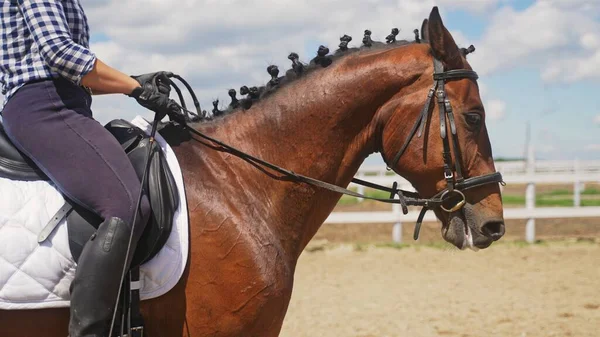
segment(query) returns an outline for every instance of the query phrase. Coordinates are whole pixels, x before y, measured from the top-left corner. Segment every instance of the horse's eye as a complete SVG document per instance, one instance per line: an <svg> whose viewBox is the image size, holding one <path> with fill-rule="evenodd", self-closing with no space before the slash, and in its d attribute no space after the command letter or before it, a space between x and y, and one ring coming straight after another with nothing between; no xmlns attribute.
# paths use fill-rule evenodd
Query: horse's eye
<svg viewBox="0 0 600 337"><path fill-rule="evenodd" d="M467 113L465 118L466 118L467 123L471 126L477 128L479 128L481 125L482 118L480 114L476 113Z"/></svg>

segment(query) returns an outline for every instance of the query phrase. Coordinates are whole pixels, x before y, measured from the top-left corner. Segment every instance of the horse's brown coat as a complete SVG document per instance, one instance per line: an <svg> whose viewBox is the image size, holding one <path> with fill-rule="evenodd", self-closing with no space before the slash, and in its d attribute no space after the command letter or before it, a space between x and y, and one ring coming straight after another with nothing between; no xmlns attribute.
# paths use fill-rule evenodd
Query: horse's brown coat
<svg viewBox="0 0 600 337"><path fill-rule="evenodd" d="M196 141L188 141L174 148L183 171L190 216L190 253L186 273L176 287L163 297L143 302L143 312L147 325L146 335L151 337L204 336L278 336L291 295L296 262L303 249L335 206L340 195L302 184L276 180L240 159ZM421 108L432 81L433 66L430 45L413 44L391 49L355 53L336 61L328 69L312 72L302 79L280 89L270 98L256 104L248 111L234 113L216 121L198 125L198 129L248 153L299 173L346 187L367 155L379 151L388 160L397 152ZM476 84L468 79L448 83L447 90L456 112L466 176L486 174L495 171L485 124L477 133L469 130L461 114L470 111L484 112ZM441 142L436 132L428 131L425 159L422 141L414 141L395 170L410 180L425 197L444 187L442 168ZM23 337L41 336L62 337L67 335L68 310L0 311L0 336ZM434 9L429 19L429 35L433 52L450 68L469 67ZM502 208L498 187L490 185L468 192L469 203L478 211L480 223L489 218L502 219ZM440 122L432 118L428 129L437 130Z"/></svg>

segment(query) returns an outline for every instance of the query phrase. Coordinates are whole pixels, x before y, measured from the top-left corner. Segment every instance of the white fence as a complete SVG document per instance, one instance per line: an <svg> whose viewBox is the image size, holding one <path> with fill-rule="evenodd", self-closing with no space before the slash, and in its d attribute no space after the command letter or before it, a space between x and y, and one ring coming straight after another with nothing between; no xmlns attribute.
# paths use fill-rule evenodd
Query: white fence
<svg viewBox="0 0 600 337"><path fill-rule="evenodd" d="M530 160L526 162L502 162L496 163L497 170L503 174L504 181L508 184L527 185L526 192L526 208L504 208L504 219L527 219L525 238L530 243L535 241L535 219L558 218L600 217L600 207L581 207L581 196L585 183L600 183L600 161L537 161ZM393 223L392 239L396 242L401 242L402 222L415 222L418 216L418 211L412 211L405 215L401 213L400 205L392 205L390 211L366 212L333 212L324 223L356 224L361 223ZM574 207L551 207L535 208L535 186L540 184L573 184ZM407 190L414 190L409 182L395 175L388 175L385 167L365 166L359 170L357 177L385 186L391 186L395 180L399 182L399 188ZM425 216L425 221L437 221L432 211ZM351 184L351 187L356 187L359 192L364 192L364 187Z"/></svg>
<svg viewBox="0 0 600 337"><path fill-rule="evenodd" d="M576 172L581 173L600 173L600 160L580 161L564 161L542 160L540 161L534 162L534 172L541 174L571 174ZM503 174L510 175L522 175L528 172L527 161L508 161L506 162L495 162L496 169ZM358 172L359 175L385 175L387 171L385 168L380 165L363 165Z"/></svg>

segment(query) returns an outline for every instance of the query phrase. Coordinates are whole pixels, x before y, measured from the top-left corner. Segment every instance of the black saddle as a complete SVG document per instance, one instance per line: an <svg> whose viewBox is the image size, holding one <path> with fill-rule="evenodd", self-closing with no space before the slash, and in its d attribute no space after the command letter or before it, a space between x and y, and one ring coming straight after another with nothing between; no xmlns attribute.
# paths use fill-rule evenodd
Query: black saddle
<svg viewBox="0 0 600 337"><path fill-rule="evenodd" d="M149 199L152 211L151 216L135 252L131 267L137 266L153 258L164 245L170 234L173 223L173 215L179 205L179 196L176 184L167 163L164 153L157 143L153 143L151 155L151 162L144 189ZM30 160L15 147L5 133L2 123L0 121L0 177L15 180L29 181L48 180L45 174ZM73 202L64 195L66 202L62 209L62 214L67 213L67 218L70 247L73 258L77 261L84 245L102 222L101 218L96 214ZM132 163L141 182L147 152L149 144L149 137L144 131L124 120L113 120L104 127L112 133L122 146Z"/></svg>

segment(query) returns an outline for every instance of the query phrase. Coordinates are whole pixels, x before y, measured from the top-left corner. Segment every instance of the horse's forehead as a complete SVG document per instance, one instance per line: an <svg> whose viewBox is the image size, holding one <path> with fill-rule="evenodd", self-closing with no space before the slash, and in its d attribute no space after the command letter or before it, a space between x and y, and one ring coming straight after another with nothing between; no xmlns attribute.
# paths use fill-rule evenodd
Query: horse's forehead
<svg viewBox="0 0 600 337"><path fill-rule="evenodd" d="M450 97L451 103L453 103L471 107L482 105L482 101L480 96L480 92L478 84L474 81L469 79L462 79L464 80L454 81L446 84L446 89Z"/></svg>

